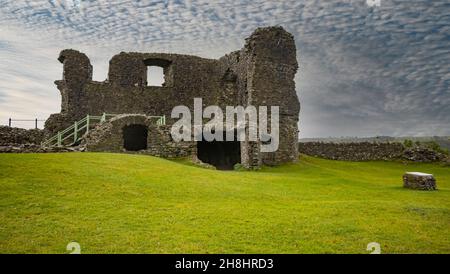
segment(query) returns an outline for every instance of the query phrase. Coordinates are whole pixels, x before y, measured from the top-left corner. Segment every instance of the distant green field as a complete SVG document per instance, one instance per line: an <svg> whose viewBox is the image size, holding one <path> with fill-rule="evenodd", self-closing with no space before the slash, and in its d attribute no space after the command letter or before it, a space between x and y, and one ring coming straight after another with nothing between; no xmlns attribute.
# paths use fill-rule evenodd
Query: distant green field
<svg viewBox="0 0 450 274"><path fill-rule="evenodd" d="M254 171L216 171L188 165L182 161L176 162L148 156L98 153L63 153L57 154L0 154L0 253L68 253L65 246L73 240L81 244L81 253L369 253L366 249L368 242L379 242L382 253L450 253L450 168L432 164L407 164L388 162L341 162L302 156L300 163ZM439 190L430 192L402 189L402 174L406 171L420 171L435 174Z"/></svg>

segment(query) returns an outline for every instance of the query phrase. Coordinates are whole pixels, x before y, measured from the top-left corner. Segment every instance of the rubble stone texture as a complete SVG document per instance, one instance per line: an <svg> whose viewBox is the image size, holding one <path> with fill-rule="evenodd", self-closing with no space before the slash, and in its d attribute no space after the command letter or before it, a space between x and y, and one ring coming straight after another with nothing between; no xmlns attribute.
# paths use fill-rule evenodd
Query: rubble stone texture
<svg viewBox="0 0 450 274"><path fill-rule="evenodd" d="M435 151L431 149L422 147L412 147L414 148L409 148L404 151L403 155L403 159L416 162L432 162L445 161L447 156L441 153Z"/></svg>
<svg viewBox="0 0 450 274"><path fill-rule="evenodd" d="M403 179L404 187L406 188L422 190L436 190L436 181L432 174L428 174L419 172L407 172L403 175Z"/></svg>
<svg viewBox="0 0 450 274"><path fill-rule="evenodd" d="M61 113L51 115L45 124L46 136L50 136L72 124L86 115L116 114L166 115L169 126L177 120L169 118L173 107L180 105L188 106L193 111L194 97L202 97L204 106L217 105L225 111L225 106L280 106L280 142L278 151L271 153L263 153L259 151L260 142L251 142L243 141L240 146L241 162L244 166L251 168L266 164L271 165L298 160L298 124L300 105L296 94L294 78L298 68L294 38L281 27L258 28L247 40L244 48L226 55L216 60L178 54L121 52L110 60L108 79L103 82L92 81L92 67L88 58L85 54L72 49L63 50L58 59L63 65L63 80L54 81L62 96ZM165 82L161 87L147 86L147 69L150 65L164 68ZM118 140L105 140L103 145L97 142L95 150L120 151ZM160 155L164 155L166 148L162 144ZM196 150L190 150L194 155Z"/></svg>
<svg viewBox="0 0 450 274"><path fill-rule="evenodd" d="M17 128L5 126L0 126L0 146L12 145L23 144L40 144L43 139L44 135L44 131L39 129L32 129L26 130L28 129Z"/></svg>
<svg viewBox="0 0 450 274"><path fill-rule="evenodd" d="M102 152L103 151L137 153L169 158L184 157L194 155L196 150L195 142L186 142L178 143L173 141L170 134L170 126L157 126L156 123L157 118L153 118L140 114L125 114L115 117L107 122L97 125L97 127L89 133L85 139L85 146L88 151ZM124 148L124 129L128 126L134 125L142 125L147 131L146 148L138 151L129 151Z"/></svg>
<svg viewBox="0 0 450 274"><path fill-rule="evenodd" d="M411 161L416 162L444 162L450 160L447 156L441 153L428 148L423 147L405 148L403 144L398 142L362 142L344 143L322 142L299 142L299 152L308 155L333 160L356 161L385 160L394 160L394 159Z"/></svg>
<svg viewBox="0 0 450 274"><path fill-rule="evenodd" d="M300 153L332 160L358 161L379 160L389 160L399 158L403 155L404 147L401 143L373 143L369 142L351 143L335 143L313 142L306 142L304 143L299 143L299 149Z"/></svg>
<svg viewBox="0 0 450 274"><path fill-rule="evenodd" d="M49 153L72 152L81 152L85 151L85 147L83 146L71 147L44 147L40 145L36 144L9 144L7 145L0 145L0 153Z"/></svg>

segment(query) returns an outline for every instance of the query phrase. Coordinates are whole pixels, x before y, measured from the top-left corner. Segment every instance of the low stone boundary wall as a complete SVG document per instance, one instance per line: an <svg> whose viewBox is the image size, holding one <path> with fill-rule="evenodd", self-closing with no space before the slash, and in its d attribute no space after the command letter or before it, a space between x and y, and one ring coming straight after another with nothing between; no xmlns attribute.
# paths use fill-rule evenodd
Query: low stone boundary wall
<svg viewBox="0 0 450 274"><path fill-rule="evenodd" d="M0 126L0 146L4 146L24 144L36 144L36 145L40 144L44 137L44 133L43 130L37 129L30 129L30 130L5 126Z"/></svg>
<svg viewBox="0 0 450 274"><path fill-rule="evenodd" d="M402 143L394 142L387 142L383 143L371 142L344 143L320 142L299 142L299 152L307 155L335 160L356 161L383 160L388 160L399 159L417 162L434 162L445 161L449 158L443 154L426 147L416 147L406 148Z"/></svg>
<svg viewBox="0 0 450 274"><path fill-rule="evenodd" d="M0 145L0 153L54 153L59 152L80 152L85 151L85 148L81 146L75 147L41 147L40 145L32 144L16 144L14 145Z"/></svg>
<svg viewBox="0 0 450 274"><path fill-rule="evenodd" d="M313 142L301 142L299 145L299 152L305 154L318 157L335 160L359 161L378 160L388 160L402 157L404 146L400 143L372 143L368 142L354 143L335 143Z"/></svg>

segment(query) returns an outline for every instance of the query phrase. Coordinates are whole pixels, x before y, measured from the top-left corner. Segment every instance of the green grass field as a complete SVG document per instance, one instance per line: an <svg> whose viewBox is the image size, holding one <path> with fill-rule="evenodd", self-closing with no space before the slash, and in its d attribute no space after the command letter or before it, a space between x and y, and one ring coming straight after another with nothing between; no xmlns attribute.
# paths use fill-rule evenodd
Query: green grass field
<svg viewBox="0 0 450 274"><path fill-rule="evenodd" d="M73 240L81 244L81 253L370 253L365 249L369 242L380 242L382 253L450 253L450 168L432 164L407 164L388 162L341 162L302 156L300 163L254 171L217 171L191 166L182 161L176 162L148 156L98 153L63 153L57 154L0 154L0 253L68 253L65 246ZM406 171L419 171L433 173L436 177L439 190L431 192L402 189L402 174Z"/></svg>

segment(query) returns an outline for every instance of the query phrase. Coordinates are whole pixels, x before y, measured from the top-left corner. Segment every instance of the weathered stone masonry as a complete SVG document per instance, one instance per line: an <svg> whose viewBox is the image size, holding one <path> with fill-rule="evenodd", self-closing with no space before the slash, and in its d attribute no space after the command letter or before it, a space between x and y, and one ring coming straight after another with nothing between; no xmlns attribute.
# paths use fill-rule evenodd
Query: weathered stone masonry
<svg viewBox="0 0 450 274"><path fill-rule="evenodd" d="M103 82L92 81L92 67L86 54L70 49L62 51L58 59L63 65L63 79L55 82L62 95L61 113L51 115L44 126L48 137L87 115L99 115L103 113L124 114L165 115L169 118L173 107L186 104L192 111L195 97L202 97L204 106L217 105L223 109L227 106L280 106L280 143L278 151L271 153L259 153L260 142L240 142L241 163L248 167L256 167L262 164L271 165L298 160L298 118L300 106L295 89L294 77L298 68L294 38L281 27L258 28L247 40L244 48L226 55L217 60L186 55L159 53L129 53L121 52L110 60L108 79ZM163 87L147 86L147 66L158 66L164 68L165 82ZM109 141L105 140L105 145L96 144L96 150L115 151L117 147L106 146ZM184 152L195 154L197 149L189 149ZM175 121L167 119L168 126ZM165 142L169 145L177 147L171 143ZM186 148L185 144L178 145ZM116 140L114 144L121 143ZM117 132L117 137L122 133Z"/></svg>
<svg viewBox="0 0 450 274"><path fill-rule="evenodd" d="M398 159L419 162L434 162L445 161L448 159L446 155L426 147L416 147L406 148L402 143L396 142L358 142L344 143L322 142L299 142L299 152L308 155L333 160L356 161L387 160L393 160Z"/></svg>
<svg viewBox="0 0 450 274"><path fill-rule="evenodd" d="M123 152L127 150L124 147L123 130L127 127L135 125L143 125L148 132L146 140L146 147L134 152L136 153L147 154L162 157L185 157L194 154L196 150L195 142L186 142L176 143L171 139L170 130L170 126L156 126L156 118L150 118L145 115L139 114L124 114L116 117L105 123L98 125L96 129L89 134L86 139L87 146L90 151L96 151ZM134 150L128 150L129 152Z"/></svg>

